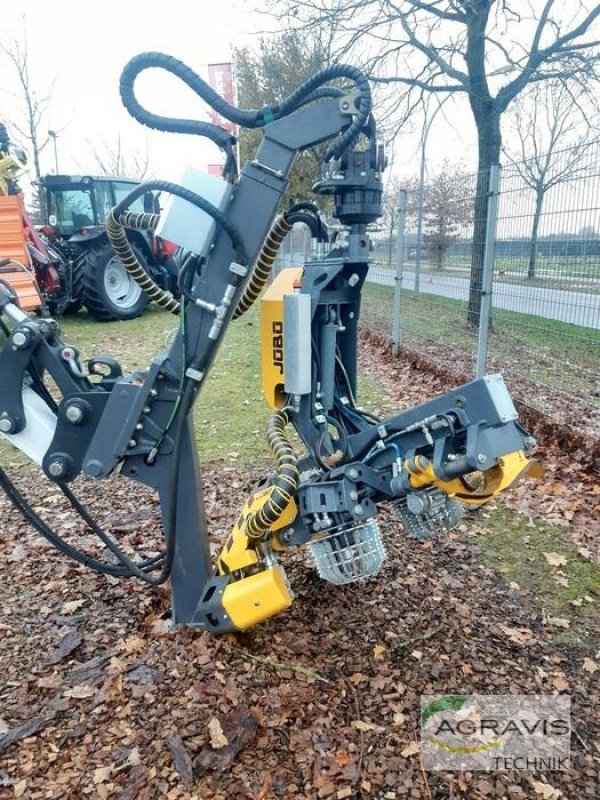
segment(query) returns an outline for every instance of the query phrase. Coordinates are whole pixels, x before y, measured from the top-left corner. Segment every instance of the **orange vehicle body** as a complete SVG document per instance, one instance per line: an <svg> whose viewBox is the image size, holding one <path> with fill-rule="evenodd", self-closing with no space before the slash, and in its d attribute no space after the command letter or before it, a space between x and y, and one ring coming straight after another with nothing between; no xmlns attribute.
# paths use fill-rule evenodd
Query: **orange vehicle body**
<svg viewBox="0 0 600 800"><path fill-rule="evenodd" d="M22 195L0 195L0 263L5 259L10 259L9 263L0 267L0 279L10 284L13 290L17 295L20 307L26 311L35 311L41 308L42 302L30 260L27 242L30 235L29 222Z"/></svg>

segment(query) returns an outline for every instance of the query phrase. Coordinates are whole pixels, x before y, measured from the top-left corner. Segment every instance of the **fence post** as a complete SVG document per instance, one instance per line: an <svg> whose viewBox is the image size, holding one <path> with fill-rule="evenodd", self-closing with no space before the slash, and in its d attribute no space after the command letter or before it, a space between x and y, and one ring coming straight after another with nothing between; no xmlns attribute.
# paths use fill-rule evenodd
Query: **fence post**
<svg viewBox="0 0 600 800"><path fill-rule="evenodd" d="M400 348L400 321L403 267L405 243L405 225L407 201L407 192L400 189L398 197L398 212L397 243L396 264L393 309L392 336L392 352L393 356L397 356Z"/></svg>
<svg viewBox="0 0 600 800"><path fill-rule="evenodd" d="M493 279L495 259L495 249L497 226L499 189L500 185L500 164L490 166L488 200L485 243L482 277L478 339L476 369L476 377L479 378L485 375L489 344L489 335L492 301Z"/></svg>

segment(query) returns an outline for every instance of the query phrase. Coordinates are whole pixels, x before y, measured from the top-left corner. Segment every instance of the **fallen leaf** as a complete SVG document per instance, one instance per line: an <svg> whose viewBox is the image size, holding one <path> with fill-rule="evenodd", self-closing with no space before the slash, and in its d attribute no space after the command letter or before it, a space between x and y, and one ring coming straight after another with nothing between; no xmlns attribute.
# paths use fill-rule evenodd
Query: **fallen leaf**
<svg viewBox="0 0 600 800"><path fill-rule="evenodd" d="M544 620L546 624L567 629L570 627L570 622L568 619L556 617L551 617L547 616Z"/></svg>
<svg viewBox="0 0 600 800"><path fill-rule="evenodd" d="M565 691L570 687L563 674L553 677L552 682L553 685L556 690L561 692Z"/></svg>
<svg viewBox="0 0 600 800"><path fill-rule="evenodd" d="M68 601L63 604L62 609L62 613L67 614L71 614L78 610L85 604L86 600L84 599L77 599L79 600Z"/></svg>
<svg viewBox="0 0 600 800"><path fill-rule="evenodd" d="M503 624L499 624L498 627L512 642L519 644L525 644L530 642L534 639L533 633L529 628L519 627L519 628L507 626Z"/></svg>
<svg viewBox="0 0 600 800"><path fill-rule="evenodd" d="M583 670L591 674L593 674L599 669L599 665L595 661L590 658L586 657L583 661Z"/></svg>
<svg viewBox="0 0 600 800"><path fill-rule="evenodd" d="M221 749L229 744L228 738L224 735L220 721L215 717L213 717L208 724L208 728L211 746L215 749Z"/></svg>
<svg viewBox="0 0 600 800"><path fill-rule="evenodd" d="M373 723L367 722L360 720L353 720L350 725L357 730L364 732L372 731L383 732L385 729L382 727Z"/></svg>
<svg viewBox="0 0 600 800"><path fill-rule="evenodd" d="M65 634L60 641L57 647L49 653L42 663L45 666L55 665L72 653L81 644L82 638L76 630L72 630Z"/></svg>
<svg viewBox="0 0 600 800"><path fill-rule="evenodd" d="M49 707L44 714L34 717L15 727L8 729L4 734L0 736L0 752L2 752L14 743L28 737L34 736L41 730L51 724L55 717L58 709L54 707Z"/></svg>
<svg viewBox="0 0 600 800"><path fill-rule="evenodd" d="M179 774L182 782L184 786L188 787L192 785L194 781L192 759L181 738L177 736L167 739L167 744L172 756L175 768Z"/></svg>
<svg viewBox="0 0 600 800"><path fill-rule="evenodd" d="M401 751L401 755L403 758L407 758L420 752L420 747L419 743L415 742L411 742L411 743Z"/></svg>
<svg viewBox="0 0 600 800"><path fill-rule="evenodd" d="M550 565L556 567L564 566L567 564L567 560L565 556L561 554L553 552L548 553L544 553L545 558Z"/></svg>
<svg viewBox="0 0 600 800"><path fill-rule="evenodd" d="M99 767L94 770L93 775L93 783L96 785L107 782L110 778L112 770L111 767Z"/></svg>
<svg viewBox="0 0 600 800"><path fill-rule="evenodd" d="M200 752L195 762L197 774L201 775L210 770L215 770L219 772L227 772L240 751L247 747L254 742L258 729L258 725L254 716L243 709L239 709L221 717L220 721L224 736L228 739L229 743L226 747L216 750L208 743Z"/></svg>
<svg viewBox="0 0 600 800"><path fill-rule="evenodd" d="M96 693L96 689L92 686L84 684L80 684L73 687L69 688L64 691L64 696L69 698L80 699L88 698L94 696Z"/></svg>
<svg viewBox="0 0 600 800"><path fill-rule="evenodd" d="M28 780L24 779L14 785L14 798L18 798L22 797L25 792L27 788L27 781Z"/></svg>
<svg viewBox="0 0 600 800"><path fill-rule="evenodd" d="M402 713L400 712L396 712L393 716L393 722L394 726L400 726L404 725L406 720L406 716Z"/></svg>
<svg viewBox="0 0 600 800"><path fill-rule="evenodd" d="M374 661L381 661L384 659L384 655L386 650L385 646L377 643L374 647L373 651Z"/></svg>
<svg viewBox="0 0 600 800"><path fill-rule="evenodd" d="M546 800L557 800L562 796L562 792L548 784L542 782L536 781L532 781L532 785L536 793L542 796Z"/></svg>

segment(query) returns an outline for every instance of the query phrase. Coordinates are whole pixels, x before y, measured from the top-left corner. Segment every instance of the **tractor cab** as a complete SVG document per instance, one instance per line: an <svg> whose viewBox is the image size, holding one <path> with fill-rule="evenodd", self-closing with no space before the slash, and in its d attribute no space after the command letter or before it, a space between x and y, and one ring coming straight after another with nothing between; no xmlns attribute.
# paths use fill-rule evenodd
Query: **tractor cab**
<svg viewBox="0 0 600 800"><path fill-rule="evenodd" d="M55 235L62 239L67 239L82 233L86 234L90 228L104 226L109 211L113 207L137 186L138 182L120 178L60 175L49 175L40 179L40 183L45 189L47 216L47 223L54 231ZM149 198L143 197L132 204L131 210L143 212L154 205L154 199L151 194Z"/></svg>

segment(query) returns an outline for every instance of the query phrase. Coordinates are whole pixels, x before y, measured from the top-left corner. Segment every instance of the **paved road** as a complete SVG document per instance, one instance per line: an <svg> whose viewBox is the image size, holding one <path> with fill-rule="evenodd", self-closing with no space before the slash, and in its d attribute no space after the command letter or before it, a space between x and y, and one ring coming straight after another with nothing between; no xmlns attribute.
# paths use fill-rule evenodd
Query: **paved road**
<svg viewBox="0 0 600 800"><path fill-rule="evenodd" d="M493 298L493 306L517 312L529 314L600 330L600 294L596 294L566 290L500 283L494 285ZM468 301L469 289L469 278L427 272L421 275L420 291L425 294L430 294ZM394 286L394 271L372 265L367 280L386 286ZM404 289L414 289L415 277L414 271L404 270L402 284Z"/></svg>

